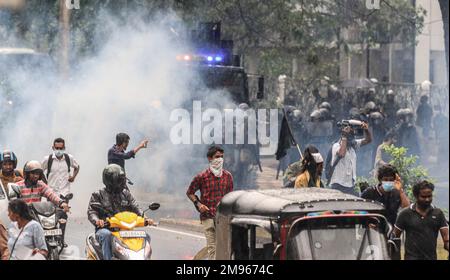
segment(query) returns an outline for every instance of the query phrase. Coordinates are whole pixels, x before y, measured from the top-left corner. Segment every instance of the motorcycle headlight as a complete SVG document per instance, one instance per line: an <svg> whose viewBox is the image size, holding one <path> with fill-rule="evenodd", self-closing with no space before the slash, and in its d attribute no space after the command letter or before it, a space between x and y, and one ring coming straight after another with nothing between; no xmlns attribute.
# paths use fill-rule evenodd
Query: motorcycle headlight
<svg viewBox="0 0 450 280"><path fill-rule="evenodd" d="M53 216L47 217L39 215L38 214L39 218L41 224L44 229L51 229L55 227L56 225L56 215L54 214Z"/></svg>

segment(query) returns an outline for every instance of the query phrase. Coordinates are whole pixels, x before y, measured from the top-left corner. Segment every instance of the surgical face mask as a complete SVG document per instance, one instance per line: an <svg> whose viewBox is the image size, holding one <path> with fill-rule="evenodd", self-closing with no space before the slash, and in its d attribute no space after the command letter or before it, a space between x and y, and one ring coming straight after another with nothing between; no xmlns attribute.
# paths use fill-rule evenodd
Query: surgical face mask
<svg viewBox="0 0 450 280"><path fill-rule="evenodd" d="M217 158L211 161L210 162L210 167L209 167L212 173L217 177L221 177L223 173L223 167L224 159L222 158Z"/></svg>
<svg viewBox="0 0 450 280"><path fill-rule="evenodd" d="M62 157L64 154L65 150L54 150L55 156L58 157Z"/></svg>
<svg viewBox="0 0 450 280"><path fill-rule="evenodd" d="M382 181L382 187L385 192L391 192L393 190L394 186L394 182L392 181Z"/></svg>

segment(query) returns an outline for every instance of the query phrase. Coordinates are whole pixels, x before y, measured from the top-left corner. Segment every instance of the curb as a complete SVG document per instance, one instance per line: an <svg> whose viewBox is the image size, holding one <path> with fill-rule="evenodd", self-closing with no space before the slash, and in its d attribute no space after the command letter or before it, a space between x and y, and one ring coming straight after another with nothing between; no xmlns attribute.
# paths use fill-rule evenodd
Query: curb
<svg viewBox="0 0 450 280"><path fill-rule="evenodd" d="M159 221L159 225L163 226L167 226L179 228L195 232L201 233L205 232L203 231L203 227L200 222L201 221L193 220L172 219L166 218L161 218Z"/></svg>

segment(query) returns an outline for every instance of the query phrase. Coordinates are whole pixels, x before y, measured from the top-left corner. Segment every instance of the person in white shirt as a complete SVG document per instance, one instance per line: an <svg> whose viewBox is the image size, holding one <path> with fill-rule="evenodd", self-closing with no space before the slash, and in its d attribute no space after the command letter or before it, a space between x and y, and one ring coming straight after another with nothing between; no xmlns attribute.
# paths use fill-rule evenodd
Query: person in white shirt
<svg viewBox="0 0 450 280"><path fill-rule="evenodd" d="M72 155L65 153L65 141L61 138L54 139L53 148L53 153L48 156L46 156L42 162L43 169L48 181L48 186L54 190L57 194L65 196L70 193L70 189L71 183L73 183L79 172L80 166Z"/></svg>
<svg viewBox="0 0 450 280"><path fill-rule="evenodd" d="M372 141L372 137L368 128L368 124L362 121L361 127L364 131L364 139L360 139L356 140L354 135L355 133L354 129L350 126L344 126L342 129L342 135L339 142L333 144L332 149L332 165L334 165L334 171L330 179L330 184L331 188L342 192L359 196L359 193L355 190L356 174L356 165L357 161L356 150L362 146L368 144Z"/></svg>

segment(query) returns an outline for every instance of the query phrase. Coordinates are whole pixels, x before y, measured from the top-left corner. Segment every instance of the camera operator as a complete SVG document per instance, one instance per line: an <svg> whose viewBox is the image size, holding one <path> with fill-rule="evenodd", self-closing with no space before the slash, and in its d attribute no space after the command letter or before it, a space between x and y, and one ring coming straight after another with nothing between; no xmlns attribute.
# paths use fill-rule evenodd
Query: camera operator
<svg viewBox="0 0 450 280"><path fill-rule="evenodd" d="M343 121L337 124L341 130L341 137L339 141L333 144L331 151L330 171L328 175L330 179L329 181L331 188L342 192L359 196L359 193L355 190L356 174L356 165L357 161L356 150L360 148L361 146L369 144L372 140L372 136L367 123L355 120L351 120L347 121ZM364 132L364 139L355 139L355 133L357 129L362 129Z"/></svg>

